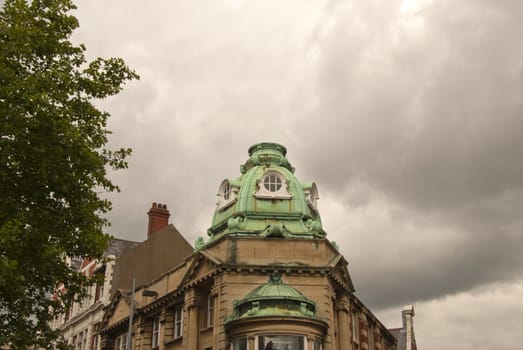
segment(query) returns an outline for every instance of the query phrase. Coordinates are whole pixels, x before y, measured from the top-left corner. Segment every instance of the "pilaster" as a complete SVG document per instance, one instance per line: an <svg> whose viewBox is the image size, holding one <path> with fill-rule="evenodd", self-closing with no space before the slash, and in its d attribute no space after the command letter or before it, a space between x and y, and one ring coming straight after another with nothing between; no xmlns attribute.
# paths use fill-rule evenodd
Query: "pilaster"
<svg viewBox="0 0 523 350"><path fill-rule="evenodd" d="M344 294L340 294L336 299L335 308L337 320L338 349L345 349L349 350L352 349L352 345L350 327L350 305L349 301L348 296Z"/></svg>
<svg viewBox="0 0 523 350"><path fill-rule="evenodd" d="M185 294L185 306L187 318L186 337L184 337L184 342L186 346L186 349L198 349L199 329L199 310L201 302L199 297L194 289L189 289Z"/></svg>

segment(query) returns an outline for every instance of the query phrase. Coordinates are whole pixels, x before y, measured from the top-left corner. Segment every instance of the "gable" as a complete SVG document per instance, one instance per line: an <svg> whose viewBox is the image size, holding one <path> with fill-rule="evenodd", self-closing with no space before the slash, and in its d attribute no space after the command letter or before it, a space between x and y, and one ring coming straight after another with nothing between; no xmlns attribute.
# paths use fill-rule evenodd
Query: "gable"
<svg viewBox="0 0 523 350"><path fill-rule="evenodd" d="M348 268L348 262L344 259L342 255L338 255L333 261L330 265L331 269L329 271L329 276L333 279L344 289L349 292L354 292L354 286L352 282Z"/></svg>
<svg viewBox="0 0 523 350"><path fill-rule="evenodd" d="M102 329L111 328L120 324L127 320L130 314L131 307L130 306L130 296L127 295L127 291L118 290L116 294L112 298L104 313L101 327Z"/></svg>
<svg viewBox="0 0 523 350"><path fill-rule="evenodd" d="M168 226L158 231L148 239L118 257L115 264L114 269L111 291L111 296L119 289L127 289L131 287L133 278L136 280L136 286L139 286L152 283L157 279L180 264L193 253L194 249L185 239L171 223Z"/></svg>
<svg viewBox="0 0 523 350"><path fill-rule="evenodd" d="M219 266L221 262L207 253L203 251L198 254L194 256L194 258L189 267L186 274L183 279L182 284L186 284L185 285L198 283L208 278L213 276L218 270Z"/></svg>
<svg viewBox="0 0 523 350"><path fill-rule="evenodd" d="M109 327L116 324L120 321L129 317L130 313L130 306L126 303L122 297L113 312L112 317L109 319L107 324Z"/></svg>

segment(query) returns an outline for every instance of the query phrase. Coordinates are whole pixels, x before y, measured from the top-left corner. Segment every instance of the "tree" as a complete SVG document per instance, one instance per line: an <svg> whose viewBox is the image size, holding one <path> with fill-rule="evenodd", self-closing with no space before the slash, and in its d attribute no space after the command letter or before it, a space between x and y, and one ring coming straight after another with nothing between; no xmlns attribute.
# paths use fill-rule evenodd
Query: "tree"
<svg viewBox="0 0 523 350"><path fill-rule="evenodd" d="M107 168L118 169L126 168L126 159L131 149L109 150L106 146L110 132L105 128L109 114L96 108L93 102L118 93L126 82L139 77L120 58L96 59L88 63L84 55L85 47L71 43L70 36L79 24L70 11L77 7L69 0L6 0L0 12L0 346L8 344L12 349L25 349L33 345L49 348L56 344L57 334L49 327L49 322L66 311L73 301L82 297L85 289L93 281L70 269L65 262L64 257L101 258L110 238L102 229L109 224L103 215L111 209L111 203L102 197L104 191L110 192L119 190L107 177ZM63 283L69 292L50 298L59 282Z"/></svg>

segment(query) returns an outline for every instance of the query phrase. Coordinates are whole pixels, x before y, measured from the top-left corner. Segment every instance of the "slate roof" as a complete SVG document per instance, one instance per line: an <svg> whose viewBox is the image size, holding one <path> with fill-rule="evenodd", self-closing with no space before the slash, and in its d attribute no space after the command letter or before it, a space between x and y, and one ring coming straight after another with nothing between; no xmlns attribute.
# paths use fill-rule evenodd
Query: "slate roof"
<svg viewBox="0 0 523 350"><path fill-rule="evenodd" d="M406 349L406 334L405 329L401 328L396 328L394 329L388 329L391 334L396 338L397 342L397 350L402 350Z"/></svg>
<svg viewBox="0 0 523 350"><path fill-rule="evenodd" d="M109 246L106 250L103 255L105 257L112 255L116 256L117 257L126 252L127 250L136 246L140 243L138 242L132 241L115 238L114 237L111 241Z"/></svg>
<svg viewBox="0 0 523 350"><path fill-rule="evenodd" d="M396 338L397 342L397 350L403 350L407 349L407 345L409 345L409 349L413 350L417 350L416 341L415 341L413 320L412 319L414 315L414 307L410 305L405 307L402 313L402 327L398 328L388 329L391 334ZM410 344L407 344L407 340L408 336L412 339Z"/></svg>

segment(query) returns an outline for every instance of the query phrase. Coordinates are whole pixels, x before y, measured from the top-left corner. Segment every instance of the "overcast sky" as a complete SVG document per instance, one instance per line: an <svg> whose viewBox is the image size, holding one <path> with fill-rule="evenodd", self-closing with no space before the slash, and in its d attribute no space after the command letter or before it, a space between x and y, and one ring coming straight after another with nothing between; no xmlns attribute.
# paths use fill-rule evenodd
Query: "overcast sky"
<svg viewBox="0 0 523 350"><path fill-rule="evenodd" d="M113 197L110 232L118 238L145 240L148 207L154 201L168 204L172 222L192 243L210 227L220 181L240 176L239 167L246 159L248 146L265 140L284 144L300 181L316 181L320 194L319 208L328 237L337 243L348 260L357 295L391 328L401 326L400 312L404 304L415 304L415 331L420 350L458 349L462 350L519 349L523 339L523 0L487 0L217 1L179 1L91 0L78 2L80 26L73 39L88 46L88 58L120 56L142 76L140 81L130 83L123 93L99 104L110 113L111 147L133 147L128 169L111 176L123 191Z"/></svg>

